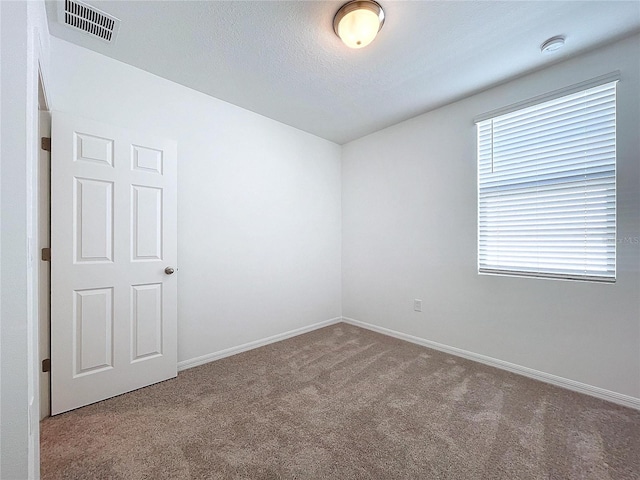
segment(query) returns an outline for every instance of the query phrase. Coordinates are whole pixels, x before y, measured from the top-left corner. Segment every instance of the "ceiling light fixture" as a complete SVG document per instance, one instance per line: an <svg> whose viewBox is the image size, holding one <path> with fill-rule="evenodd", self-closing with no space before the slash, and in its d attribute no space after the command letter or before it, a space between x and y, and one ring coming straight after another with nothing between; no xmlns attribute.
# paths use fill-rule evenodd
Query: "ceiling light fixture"
<svg viewBox="0 0 640 480"><path fill-rule="evenodd" d="M548 54L553 53L563 47L565 43L565 36L555 36L545 41L540 47L541 52Z"/></svg>
<svg viewBox="0 0 640 480"><path fill-rule="evenodd" d="M381 5L372 0L352 0L341 7L336 14L333 23L334 31L349 48L360 48L364 47L372 42L381 28L385 19L385 15Z"/></svg>

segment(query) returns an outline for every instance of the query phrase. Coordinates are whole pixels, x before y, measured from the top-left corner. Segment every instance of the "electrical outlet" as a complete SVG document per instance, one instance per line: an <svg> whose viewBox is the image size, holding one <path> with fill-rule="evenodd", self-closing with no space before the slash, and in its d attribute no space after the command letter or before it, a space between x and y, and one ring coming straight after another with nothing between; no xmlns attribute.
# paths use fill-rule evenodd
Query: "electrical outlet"
<svg viewBox="0 0 640 480"><path fill-rule="evenodd" d="M422 300L420 299L414 299L414 311L418 312L422 312Z"/></svg>

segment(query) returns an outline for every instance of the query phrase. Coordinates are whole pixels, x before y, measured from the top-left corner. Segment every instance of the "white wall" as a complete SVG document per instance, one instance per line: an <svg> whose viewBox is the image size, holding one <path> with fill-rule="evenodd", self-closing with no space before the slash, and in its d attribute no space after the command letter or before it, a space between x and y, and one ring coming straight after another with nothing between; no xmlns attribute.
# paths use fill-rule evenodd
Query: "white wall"
<svg viewBox="0 0 640 480"><path fill-rule="evenodd" d="M0 478L25 477L28 470L28 394L27 333L26 315L27 311L26 198L26 92L25 86L27 73L27 27L26 4L2 2L2 29L1 33L2 89L2 149L0 158L2 173L0 189L1 203L1 228L0 233L2 248L0 262L0 275L2 279L1 332L0 364L2 369L0 409L1 415L2 449L0 453Z"/></svg>
<svg viewBox="0 0 640 480"><path fill-rule="evenodd" d="M3 56L1 46L3 42L2 13L3 9L0 5L0 227L3 225L2 220L2 173L2 165L4 156L2 148L2 118L5 114L2 101L2 73L3 69L2 66L3 62L1 60ZM0 232L0 349L2 348L3 342L3 337L2 314L3 310L2 305L2 271L1 267L2 261L2 236ZM3 376L2 373L2 365L0 362L0 428L1 430L3 424L2 393ZM3 455L2 436L0 433L0 478L2 475L2 459ZM0 351L0 361L2 361L1 350Z"/></svg>
<svg viewBox="0 0 640 480"><path fill-rule="evenodd" d="M218 351L341 316L340 256L341 252L340 146L58 39L52 38L52 76L51 101L53 109L131 128L144 127L178 141L178 254L179 262L178 359L183 362Z"/></svg>
<svg viewBox="0 0 640 480"><path fill-rule="evenodd" d="M634 37L545 69L349 143L343 147L342 207L343 215L343 315L367 323L530 368L628 396L640 398L640 104L640 37ZM618 90L618 223L617 282L613 285L582 282L477 275L477 205L475 116L544 93L620 69L622 77ZM412 311L414 298L425 300L422 314Z"/></svg>
<svg viewBox="0 0 640 480"><path fill-rule="evenodd" d="M0 479L39 478L39 424L37 344L38 332L37 301L37 258L35 252L37 233L36 210L37 180L37 93L39 64L46 78L48 71L48 35L43 2L0 2L1 18L1 76L0 85L2 101L0 110L2 143L0 150L0 167L2 174L0 181L0 241L2 248L0 255L0 281L2 285L0 340L0 417L2 437L0 448Z"/></svg>

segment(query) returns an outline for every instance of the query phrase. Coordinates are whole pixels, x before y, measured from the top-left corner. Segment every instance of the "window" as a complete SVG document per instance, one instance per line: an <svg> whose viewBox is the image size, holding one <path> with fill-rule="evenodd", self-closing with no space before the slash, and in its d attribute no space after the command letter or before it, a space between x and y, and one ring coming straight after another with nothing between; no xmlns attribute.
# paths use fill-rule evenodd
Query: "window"
<svg viewBox="0 0 640 480"><path fill-rule="evenodd" d="M489 273L615 282L616 228L616 80L609 82L563 95L546 101L482 119L477 122L478 148L478 264L480 273Z"/></svg>

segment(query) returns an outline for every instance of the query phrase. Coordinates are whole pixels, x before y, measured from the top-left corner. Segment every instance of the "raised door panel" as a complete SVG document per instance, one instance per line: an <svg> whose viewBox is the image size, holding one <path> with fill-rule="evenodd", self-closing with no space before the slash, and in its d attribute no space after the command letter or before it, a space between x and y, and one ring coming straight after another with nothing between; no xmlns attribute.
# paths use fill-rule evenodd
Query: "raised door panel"
<svg viewBox="0 0 640 480"><path fill-rule="evenodd" d="M132 185L131 189L132 195L131 241L132 261L162 260L163 256L163 192L161 188L136 185Z"/></svg>
<svg viewBox="0 0 640 480"><path fill-rule="evenodd" d="M163 152L160 150L136 145L132 145L132 170L158 174L163 175Z"/></svg>
<svg viewBox="0 0 640 480"><path fill-rule="evenodd" d="M162 315L162 292L163 288L161 283L138 285L133 285L132 290L132 361L138 361L162 354L162 324L163 320Z"/></svg>
<svg viewBox="0 0 640 480"><path fill-rule="evenodd" d="M92 262L113 262L113 240L114 226L113 203L113 182L83 178L75 178L74 187L74 215L75 263Z"/></svg>
<svg viewBox="0 0 640 480"><path fill-rule="evenodd" d="M108 138L104 138L84 133L75 132L74 152L75 150L74 159L77 162L88 162L113 167L114 165L114 141Z"/></svg>
<svg viewBox="0 0 640 480"><path fill-rule="evenodd" d="M113 367L113 325L114 319L113 310L113 288L79 290L74 292L74 327L75 337L74 346L75 368L74 377L100 372Z"/></svg>

